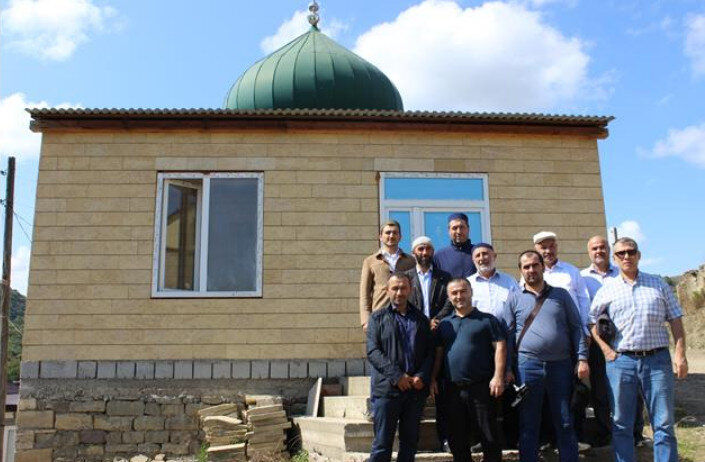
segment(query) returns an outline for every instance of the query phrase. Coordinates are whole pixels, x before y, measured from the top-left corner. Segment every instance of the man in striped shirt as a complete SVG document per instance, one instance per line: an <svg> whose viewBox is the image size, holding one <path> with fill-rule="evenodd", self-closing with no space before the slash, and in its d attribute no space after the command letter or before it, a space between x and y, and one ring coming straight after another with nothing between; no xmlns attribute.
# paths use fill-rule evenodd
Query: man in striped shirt
<svg viewBox="0 0 705 462"><path fill-rule="evenodd" d="M613 446L617 462L630 462L635 460L633 432L637 395L641 389L644 395L654 435L654 461L678 462L674 415L674 372L679 379L686 377L688 370L686 357L685 335L682 322L682 311L669 286L658 276L639 271L638 264L641 256L636 241L627 237L616 240L613 250L614 261L620 268L620 277L605 280L604 285L597 292L592 303L589 320L593 337L604 354L613 407ZM615 325L616 334L610 345L600 337L596 325L597 319L605 311ZM665 325L667 321L670 326L675 344L675 356L672 368L669 350L669 336Z"/></svg>

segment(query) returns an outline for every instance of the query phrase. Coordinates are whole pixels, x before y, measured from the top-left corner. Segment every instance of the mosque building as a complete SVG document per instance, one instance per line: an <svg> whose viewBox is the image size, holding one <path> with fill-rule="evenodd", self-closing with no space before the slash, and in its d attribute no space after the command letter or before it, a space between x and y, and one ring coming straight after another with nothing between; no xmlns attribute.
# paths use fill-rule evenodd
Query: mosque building
<svg viewBox="0 0 705 462"><path fill-rule="evenodd" d="M292 413L302 409L314 380L366 375L364 336L359 322L358 289L362 259L378 248L378 225L389 217L401 222L404 251L415 237L428 234L439 247L447 244L446 218L450 212L465 212L469 217L472 241L492 242L499 254L498 268L516 275L516 254L530 247L532 234L548 228L560 234L562 259L587 264L583 243L606 229L597 140L606 138L611 117L531 114L405 111L400 93L385 73L320 32L314 7L310 30L247 69L227 92L222 109L31 109L31 129L42 134L41 153L23 349L16 457L15 461L92 460L143 453L196 454L200 446L195 412L203 406L241 399L244 393L284 395Z"/></svg>

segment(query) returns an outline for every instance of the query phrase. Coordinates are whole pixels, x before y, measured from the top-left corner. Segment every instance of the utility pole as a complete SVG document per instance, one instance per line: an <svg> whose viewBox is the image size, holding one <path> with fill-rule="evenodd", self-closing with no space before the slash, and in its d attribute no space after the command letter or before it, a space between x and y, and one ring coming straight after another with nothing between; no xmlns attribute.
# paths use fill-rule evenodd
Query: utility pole
<svg viewBox="0 0 705 462"><path fill-rule="evenodd" d="M9 316L11 296L11 268L12 236L14 200L15 158L9 156L8 161L5 204L5 218L2 281L2 305L0 346L1 350L0 355L0 461L3 457L5 448L4 434L5 430L5 416L7 385L7 370L9 339Z"/></svg>

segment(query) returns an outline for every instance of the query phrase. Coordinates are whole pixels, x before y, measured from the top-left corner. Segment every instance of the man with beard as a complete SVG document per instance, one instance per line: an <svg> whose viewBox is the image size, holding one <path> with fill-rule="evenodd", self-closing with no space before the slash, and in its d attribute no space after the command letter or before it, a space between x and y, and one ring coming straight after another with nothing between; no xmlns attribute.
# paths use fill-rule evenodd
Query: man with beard
<svg viewBox="0 0 705 462"><path fill-rule="evenodd" d="M434 256L434 265L450 274L452 278L466 278L473 274L476 270L472 260L471 250L472 244L469 238L470 231L467 214L461 213L453 213L448 218L448 231L451 241L450 245L439 250Z"/></svg>
<svg viewBox="0 0 705 462"><path fill-rule="evenodd" d="M540 254L532 249L519 255L519 267L524 280L519 291L510 294L504 309L504 320L509 327L509 340L511 352L516 353L517 361L518 381L528 386L528 393L520 407L520 428L519 445L520 457L523 462L538 462L539 434L544 397L547 397L561 462L574 462L578 461L578 444L573 425L573 416L570 408L574 369L580 379L588 378L589 373L587 345L578 312L571 297L565 289L551 286L544 281L544 263ZM573 366L573 357L577 358L577 367Z"/></svg>
<svg viewBox="0 0 705 462"><path fill-rule="evenodd" d="M435 330L441 319L453 309L448 300L446 287L451 278L448 273L433 266L434 249L430 238L422 236L414 240L412 244L412 252L416 260L416 267L405 272L411 281L411 293L408 301L423 312L430 321L431 330ZM436 428L440 448L445 451L449 451L444 401L445 395L445 383L441 382L438 387L440 392L435 396L436 412ZM444 306L448 307L443 310Z"/></svg>
<svg viewBox="0 0 705 462"><path fill-rule="evenodd" d="M685 378L688 372L686 353L685 334L682 321L682 311L671 289L660 276L645 273L639 270L638 264L641 256L636 241L626 236L615 241L613 252L614 260L620 268L620 277L607 279L596 294L591 306L590 319L593 338L604 354L613 407L612 442L616 462L630 462L636 460L634 448L633 427L638 393L643 393L654 436L654 461L678 462L679 458L675 431L674 400L674 369L679 380ZM601 338L595 324L602 313L606 313L614 324L615 335L610 344ZM669 351L669 335L665 323L669 324L675 347L673 364Z"/></svg>
<svg viewBox="0 0 705 462"><path fill-rule="evenodd" d="M428 320L421 312L407 301L411 289L408 276L401 272L395 272L388 278L387 287L388 305L371 314L367 331L367 357L372 367L371 382L373 403L374 435L370 457L370 462L390 462L395 434L399 426L399 440L398 461L409 462L414 460L418 444L420 421L428 393L433 357L433 343Z"/></svg>
<svg viewBox="0 0 705 462"><path fill-rule="evenodd" d="M472 428L479 434L485 462L497 462L501 460L501 446L499 442L495 414L496 406L495 399L502 395L504 387L504 374L507 354L506 347L506 331L494 316L477 310L472 306L472 292L469 282L461 277L449 281L448 294L454 308L454 313L443 319L437 329L437 346L433 372L432 391L436 393L437 378L443 364L447 383L448 426L450 447L454 461L467 462L472 461L470 433Z"/></svg>
<svg viewBox="0 0 705 462"><path fill-rule="evenodd" d="M389 275L396 271L407 271L415 266L415 261L413 257L403 252L398 245L401 238L401 229L399 223L390 219L381 226L379 236L381 246L379 250L366 258L363 262L361 275L359 296L360 304L360 321L364 331L366 331L370 313L387 305L389 301L386 285Z"/></svg>

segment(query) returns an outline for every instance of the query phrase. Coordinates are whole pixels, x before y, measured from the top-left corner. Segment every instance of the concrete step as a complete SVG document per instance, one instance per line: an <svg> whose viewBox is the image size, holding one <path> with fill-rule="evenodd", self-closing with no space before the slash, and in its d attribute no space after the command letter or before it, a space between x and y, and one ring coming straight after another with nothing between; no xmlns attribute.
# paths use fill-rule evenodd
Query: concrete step
<svg viewBox="0 0 705 462"><path fill-rule="evenodd" d="M354 377L341 377L340 382L343 388L343 394L349 396L370 396L370 390L371 378L368 376L356 376Z"/></svg>
<svg viewBox="0 0 705 462"><path fill-rule="evenodd" d="M350 419L361 419L365 420L371 407L370 399L366 396L327 396L322 398L322 411L321 413L323 417L330 417ZM426 405L423 412L423 418L435 418L436 413L433 401L429 400Z"/></svg>
<svg viewBox="0 0 705 462"><path fill-rule="evenodd" d="M310 453L317 453L332 460L343 460L343 456L347 453L369 453L373 438L373 425L371 421L360 419L350 419L334 417L299 417L294 419L294 423L300 428L302 447ZM438 445L434 420L426 419L421 421L420 427L419 450L424 451L434 451ZM395 448L397 448L397 443L395 439Z"/></svg>

